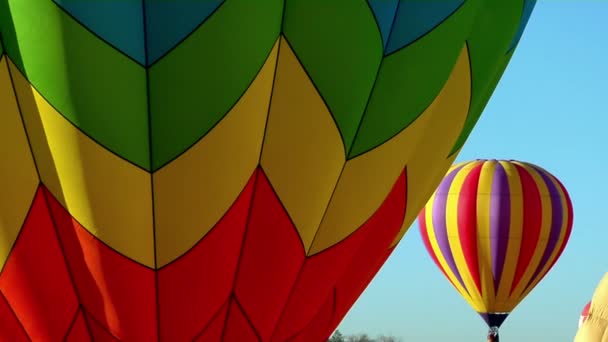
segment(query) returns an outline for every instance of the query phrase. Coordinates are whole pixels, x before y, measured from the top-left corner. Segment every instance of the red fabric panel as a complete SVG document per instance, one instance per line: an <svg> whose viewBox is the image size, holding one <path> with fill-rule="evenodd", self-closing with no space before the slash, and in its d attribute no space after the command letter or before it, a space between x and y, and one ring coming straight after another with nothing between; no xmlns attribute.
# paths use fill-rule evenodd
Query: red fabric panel
<svg viewBox="0 0 608 342"><path fill-rule="evenodd" d="M63 339L71 325L74 315L78 308L78 302L65 263L42 190L39 189L34 200L21 232L17 239L0 277L0 288L9 304L22 323L30 338L35 341L59 341Z"/></svg>
<svg viewBox="0 0 608 342"><path fill-rule="evenodd" d="M537 185L532 177L525 169L518 165L513 165L516 167L520 177L523 195L523 217L522 236L519 256L513 281L511 290L511 294L518 285L527 269L535 251L540 237L542 218L538 213L542 213L542 206L539 191Z"/></svg>
<svg viewBox="0 0 608 342"><path fill-rule="evenodd" d="M122 340L151 342L157 340L157 329L155 283L155 276L154 271L125 257L107 246L90 233L71 217L69 213L47 192L50 204L79 297L86 311L117 337Z"/></svg>
<svg viewBox="0 0 608 342"><path fill-rule="evenodd" d="M457 205L457 223L460 243L462 248L467 267L472 278L479 293L483 295L481 287L481 283L479 266L477 232L477 201L479 180L483 164L483 162L471 169L466 176L459 193Z"/></svg>
<svg viewBox="0 0 608 342"><path fill-rule="evenodd" d="M162 268L159 272L159 292L161 327L162 341L190 341L206 326L216 313L227 300L231 292L248 215L254 186L255 178L255 173L233 205L212 230L188 252L172 263Z"/></svg>
<svg viewBox="0 0 608 342"><path fill-rule="evenodd" d="M239 267L235 288L235 295L260 336L265 341L269 339L278 321L296 279L305 257L303 246L297 231L273 190L266 176L260 171L256 184L252 207Z"/></svg>

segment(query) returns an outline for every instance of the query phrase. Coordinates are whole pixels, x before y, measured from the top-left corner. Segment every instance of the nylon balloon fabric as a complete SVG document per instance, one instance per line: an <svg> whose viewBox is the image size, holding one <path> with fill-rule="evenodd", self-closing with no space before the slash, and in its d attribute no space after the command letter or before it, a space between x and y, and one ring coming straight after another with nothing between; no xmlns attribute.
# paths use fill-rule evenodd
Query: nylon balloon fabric
<svg viewBox="0 0 608 342"><path fill-rule="evenodd" d="M241 342L324 341L330 335L394 249L461 149L508 63L531 13L534 1L491 2L479 0L432 2L399 1L247 0L158 0L130 1L0 0L0 157L0 341L236 341Z"/></svg>
<svg viewBox="0 0 608 342"><path fill-rule="evenodd" d="M555 264L565 248L572 230L573 218L573 209L568 193L560 181L549 172L533 164L518 161L477 160L458 164L451 168L419 216L420 230L427 249L435 262L464 299L481 315L490 327L499 327L511 312L542 279Z"/></svg>

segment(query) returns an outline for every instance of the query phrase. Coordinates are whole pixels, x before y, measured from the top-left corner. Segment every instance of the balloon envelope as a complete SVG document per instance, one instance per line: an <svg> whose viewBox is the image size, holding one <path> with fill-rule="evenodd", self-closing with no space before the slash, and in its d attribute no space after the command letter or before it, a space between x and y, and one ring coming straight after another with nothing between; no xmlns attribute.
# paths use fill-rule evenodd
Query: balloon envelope
<svg viewBox="0 0 608 342"><path fill-rule="evenodd" d="M130 1L0 0L1 57L0 62L0 247L0 340L79 340L166 341L322 341L332 332L390 254L463 145L513 53L533 7L533 1L452 0L439 2L322 0Z"/></svg>
<svg viewBox="0 0 608 342"><path fill-rule="evenodd" d="M555 264L565 247L570 236L573 217L572 206L566 189L552 174L535 165L518 161L477 160L453 165L419 216L420 230L427 249L437 265L461 295L484 319L490 327L499 327L514 308L538 283Z"/></svg>
<svg viewBox="0 0 608 342"><path fill-rule="evenodd" d="M608 342L608 273L606 273L595 289L587 317L583 324L579 328L577 334L575 337L574 342Z"/></svg>

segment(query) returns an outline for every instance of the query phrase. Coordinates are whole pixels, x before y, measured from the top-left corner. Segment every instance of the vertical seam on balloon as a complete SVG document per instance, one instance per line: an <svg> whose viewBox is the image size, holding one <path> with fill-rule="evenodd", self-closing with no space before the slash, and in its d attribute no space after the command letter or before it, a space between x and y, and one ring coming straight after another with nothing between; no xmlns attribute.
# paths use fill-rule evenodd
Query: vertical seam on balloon
<svg viewBox="0 0 608 342"><path fill-rule="evenodd" d="M246 243L246 239L250 224L251 216L255 198L256 196L256 191L261 171L261 167L260 163L264 147L266 135L273 99L278 71L278 66L281 55L280 56L281 44L281 38L283 31L283 27L285 12L285 6L286 0L284 0L283 3L281 23L277 44L277 50L274 71L269 98L266 118L262 140L258 157L258 165L254 171L254 176L256 177L253 184L251 197L246 219L238 257L230 292L229 298L235 298L235 289L243 255L244 247ZM219 341L223 341L225 336L232 305L229 304L226 311L226 317Z"/></svg>
<svg viewBox="0 0 608 342"><path fill-rule="evenodd" d="M145 67L142 63L136 60L136 59L102 37L91 29L61 5L55 1L51 0L52 3L65 15L79 25L83 29L88 32L96 38L110 47L131 61L135 63L140 66Z"/></svg>
<svg viewBox="0 0 608 342"><path fill-rule="evenodd" d="M11 313L19 325L23 333L30 342L34 341L33 340L29 335L23 324L14 310L10 304L2 291L0 289L0 300L4 301L6 304Z"/></svg>
<svg viewBox="0 0 608 342"><path fill-rule="evenodd" d="M66 342L77 320L80 313L80 305L78 305L68 328L62 340L64 342Z"/></svg>
<svg viewBox="0 0 608 342"><path fill-rule="evenodd" d="M208 323L206 323L200 331L193 337L192 341L196 341L201 337L220 315L221 313L225 311L226 315L224 317L224 325L221 326L225 325L227 318L227 314L230 304L232 298L229 294L227 298L217 311L211 318Z"/></svg>
<svg viewBox="0 0 608 342"><path fill-rule="evenodd" d="M11 253L13 248L16 244L19 237L22 231L39 192L43 200L53 227L54 234L58 244L71 285L79 305L81 305L81 300L73 277L71 268L66 257L64 248L59 235L58 227L55 221L53 213L48 202L44 186L43 186L40 173L27 127L22 110L18 92L15 87L15 83L9 63L8 57L5 62L11 84L11 85L19 113L23 130L26 137L31 158L35 168L39 181L39 183L25 220L9 253ZM89 335L92 336L89 328L87 324L87 328L89 331ZM0 275L4 267L4 265L0 271ZM28 79L28 84L30 84Z"/></svg>
<svg viewBox="0 0 608 342"><path fill-rule="evenodd" d="M152 126L152 114L150 96L150 81L149 68L145 66L145 85L146 107L148 132L148 161L150 169L149 175L150 181L150 193L152 224L152 244L154 259L154 273L155 305L156 333L156 341L161 341L161 335L160 295L158 264L158 245L156 233L155 202L154 181L152 169L153 151ZM142 21L143 31L143 40L145 65L148 65L148 38L145 0L141 0Z"/></svg>

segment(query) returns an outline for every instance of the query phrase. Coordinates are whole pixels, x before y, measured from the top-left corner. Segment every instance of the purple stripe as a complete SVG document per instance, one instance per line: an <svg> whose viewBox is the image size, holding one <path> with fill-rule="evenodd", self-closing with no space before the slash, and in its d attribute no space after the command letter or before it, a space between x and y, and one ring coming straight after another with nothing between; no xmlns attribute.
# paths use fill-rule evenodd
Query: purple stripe
<svg viewBox="0 0 608 342"><path fill-rule="evenodd" d="M497 162L492 181L491 195L490 200L490 236L492 264L492 270L494 278L494 283L495 291L498 291L499 286L504 266L509 238L510 219L511 213L510 192L508 180L506 172L501 164Z"/></svg>
<svg viewBox="0 0 608 342"><path fill-rule="evenodd" d="M541 170L536 167L532 167L541 175L548 189L551 202L551 222L549 238L545 251L537 268L527 287L534 281L543 268L547 263L551 255L557 247L564 217L563 216L563 209L559 192L556 186L544 170Z"/></svg>
<svg viewBox="0 0 608 342"><path fill-rule="evenodd" d="M448 195L450 187L456 175L465 165L462 165L451 172L446 176L439 186L436 193L432 211L432 222L436 239L440 250L452 272L453 272L463 288L466 288L456 265L450 248L447 231L446 210Z"/></svg>

